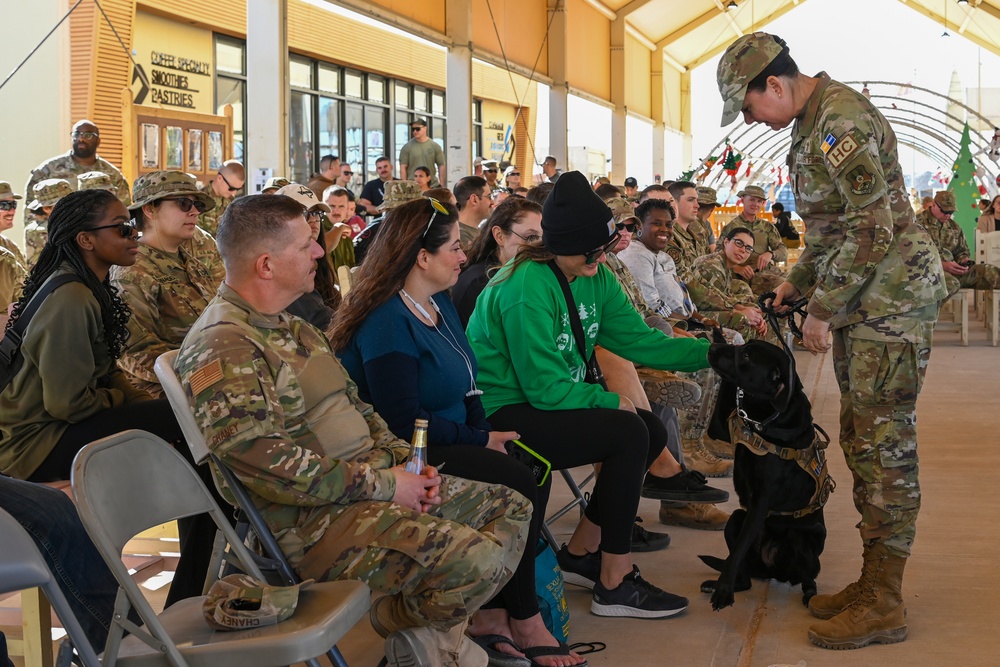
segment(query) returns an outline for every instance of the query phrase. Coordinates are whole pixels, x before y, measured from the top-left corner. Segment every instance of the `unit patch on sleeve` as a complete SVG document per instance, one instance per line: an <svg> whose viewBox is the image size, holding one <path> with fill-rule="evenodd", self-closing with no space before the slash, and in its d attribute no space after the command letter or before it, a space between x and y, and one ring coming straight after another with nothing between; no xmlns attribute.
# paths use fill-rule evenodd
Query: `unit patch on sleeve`
<svg viewBox="0 0 1000 667"><path fill-rule="evenodd" d="M869 172L863 164L857 166L845 175L848 182L848 186L853 194L861 196L871 194L874 189L875 183L875 176Z"/></svg>
<svg viewBox="0 0 1000 667"><path fill-rule="evenodd" d="M829 150L827 157L832 167L837 168L859 148L859 144L851 135L845 137Z"/></svg>

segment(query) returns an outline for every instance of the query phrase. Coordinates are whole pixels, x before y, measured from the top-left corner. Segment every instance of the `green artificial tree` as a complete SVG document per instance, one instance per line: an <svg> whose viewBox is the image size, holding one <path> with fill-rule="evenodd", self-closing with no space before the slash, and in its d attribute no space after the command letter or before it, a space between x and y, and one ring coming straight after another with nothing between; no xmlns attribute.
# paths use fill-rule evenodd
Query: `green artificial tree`
<svg viewBox="0 0 1000 667"><path fill-rule="evenodd" d="M976 228L979 211L978 203L980 198L980 194L976 180L976 171L970 148L971 141L969 127L966 122L963 132L959 152L952 169L952 178L947 189L955 194L956 200L956 211L952 217L964 232L970 249L974 255L975 249L974 233Z"/></svg>

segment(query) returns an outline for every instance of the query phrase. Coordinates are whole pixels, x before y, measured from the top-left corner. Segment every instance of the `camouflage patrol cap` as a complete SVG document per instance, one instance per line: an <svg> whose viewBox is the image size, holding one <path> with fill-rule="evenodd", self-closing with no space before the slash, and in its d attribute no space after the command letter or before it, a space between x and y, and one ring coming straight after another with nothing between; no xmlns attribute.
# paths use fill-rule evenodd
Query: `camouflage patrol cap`
<svg viewBox="0 0 1000 667"><path fill-rule="evenodd" d="M738 118L742 110L748 84L768 66L774 58L780 55L785 45L784 41L767 32L755 32L739 38L728 47L719 62L717 70L717 82L724 106L721 122L722 127L728 125Z"/></svg>
<svg viewBox="0 0 1000 667"><path fill-rule="evenodd" d="M79 191L95 189L114 190L115 188L109 175L99 171L92 171L79 175L77 178Z"/></svg>
<svg viewBox="0 0 1000 667"><path fill-rule="evenodd" d="M955 193L947 190L942 190L935 193L934 197L934 201L938 206L942 213L949 214L954 213L957 207Z"/></svg>
<svg viewBox="0 0 1000 667"><path fill-rule="evenodd" d="M621 197L613 197L608 199L604 202L611 210L616 224L622 224L632 219L639 221L634 208L627 200Z"/></svg>
<svg viewBox="0 0 1000 667"><path fill-rule="evenodd" d="M420 187L415 181L409 180L396 180L385 183L384 188L384 196L383 203L376 208L380 211L386 211L421 197L421 192Z"/></svg>
<svg viewBox="0 0 1000 667"><path fill-rule="evenodd" d="M196 179L189 174L179 171L154 171L137 177L133 185L133 203L128 209L133 210L139 209L144 205L165 197L188 197L204 203L207 211L215 209L215 203L212 197L198 189Z"/></svg>
<svg viewBox="0 0 1000 667"><path fill-rule="evenodd" d="M45 206L54 206L59 200L73 192L72 187L69 182L63 179L45 179L36 184L33 188L34 200L27 205L30 210L37 210Z"/></svg>
<svg viewBox="0 0 1000 667"><path fill-rule="evenodd" d="M317 208L327 213L331 212L331 207L325 203L318 200L313 190L303 185L296 183L291 183L280 188L275 194L287 196L293 199L302 205L307 212Z"/></svg>
<svg viewBox="0 0 1000 667"><path fill-rule="evenodd" d="M747 185L737 193L737 196L742 198L748 196L756 197L767 200L766 192L761 187L753 185Z"/></svg>
<svg viewBox="0 0 1000 667"><path fill-rule="evenodd" d="M260 583L247 575L233 574L216 581L212 586L202 604L203 615L209 626L217 630L242 630L277 624L292 616L297 606L300 591L312 584L313 579L291 586L272 586Z"/></svg>
<svg viewBox="0 0 1000 667"><path fill-rule="evenodd" d="M717 192L714 188L703 186L698 186L697 191L698 201L699 205L719 205Z"/></svg>
<svg viewBox="0 0 1000 667"><path fill-rule="evenodd" d="M8 182L4 181L0 181L0 199L13 199L17 200L22 199L22 196L14 193L12 187Z"/></svg>
<svg viewBox="0 0 1000 667"><path fill-rule="evenodd" d="M261 191L262 194L266 194L270 191L275 191L291 184L288 178L276 176L268 179L265 183Z"/></svg>

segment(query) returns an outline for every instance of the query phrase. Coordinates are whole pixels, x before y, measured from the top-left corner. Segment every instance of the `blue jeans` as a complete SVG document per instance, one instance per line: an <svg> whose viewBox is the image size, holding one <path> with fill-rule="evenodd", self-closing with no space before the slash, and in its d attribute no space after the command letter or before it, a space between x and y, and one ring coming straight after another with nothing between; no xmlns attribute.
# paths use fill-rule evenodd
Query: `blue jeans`
<svg viewBox="0 0 1000 667"><path fill-rule="evenodd" d="M103 651L111 621L118 584L88 536L72 502L64 493L41 485L0 475L0 507L14 517L31 535L96 653ZM0 667L4 665L0 654Z"/></svg>

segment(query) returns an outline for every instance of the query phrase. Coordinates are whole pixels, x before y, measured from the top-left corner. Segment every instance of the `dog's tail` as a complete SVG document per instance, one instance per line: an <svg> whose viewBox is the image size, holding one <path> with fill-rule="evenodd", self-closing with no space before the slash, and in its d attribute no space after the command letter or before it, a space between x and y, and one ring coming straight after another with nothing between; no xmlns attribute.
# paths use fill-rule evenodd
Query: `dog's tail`
<svg viewBox="0 0 1000 667"><path fill-rule="evenodd" d="M707 565L713 569L717 571L721 572L723 567L725 563L725 560L717 557L705 555L699 555L699 558Z"/></svg>

